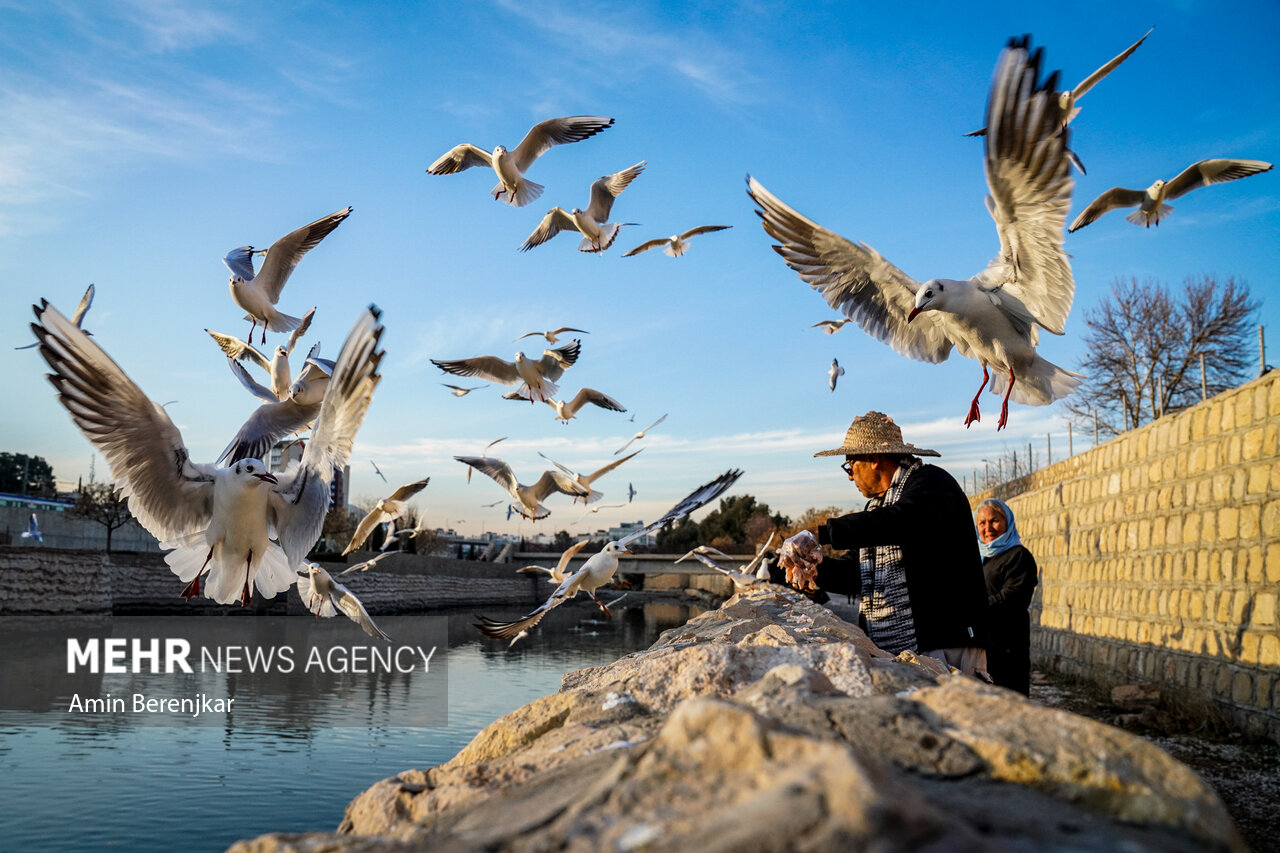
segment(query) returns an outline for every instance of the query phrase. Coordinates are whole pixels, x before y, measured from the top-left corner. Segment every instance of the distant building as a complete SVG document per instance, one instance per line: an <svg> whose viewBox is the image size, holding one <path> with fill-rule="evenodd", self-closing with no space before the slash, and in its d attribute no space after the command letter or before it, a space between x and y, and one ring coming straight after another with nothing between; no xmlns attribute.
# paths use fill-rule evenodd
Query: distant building
<svg viewBox="0 0 1280 853"><path fill-rule="evenodd" d="M271 449L266 460L269 472L282 472L290 465L301 460L304 449L303 442L295 438L277 442ZM349 495L347 486L350 476L350 465L335 469L330 486L330 508L336 507L347 508Z"/></svg>
<svg viewBox="0 0 1280 853"><path fill-rule="evenodd" d="M608 541L616 541L641 529L646 525L641 521L625 522L609 529L606 534ZM656 544L656 538L651 534L645 534L631 542L638 546L652 546Z"/></svg>

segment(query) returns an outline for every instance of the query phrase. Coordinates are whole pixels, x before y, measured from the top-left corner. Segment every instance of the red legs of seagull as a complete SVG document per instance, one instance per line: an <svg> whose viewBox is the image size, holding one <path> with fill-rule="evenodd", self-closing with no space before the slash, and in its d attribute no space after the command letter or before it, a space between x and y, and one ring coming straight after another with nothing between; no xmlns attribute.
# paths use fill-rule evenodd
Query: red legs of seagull
<svg viewBox="0 0 1280 853"><path fill-rule="evenodd" d="M971 403L970 409L968 414L964 421L964 424L967 428L973 421L980 421L979 403L979 399L982 392L986 387L989 377L987 366L985 362L982 362L983 374L983 379L977 393Z"/></svg>
<svg viewBox="0 0 1280 853"><path fill-rule="evenodd" d="M241 606L247 606L251 601L252 594L250 589L249 576L250 569L254 551L250 550L246 559L246 580L242 591L241 602Z"/></svg>
<svg viewBox="0 0 1280 853"><path fill-rule="evenodd" d="M1009 384L1007 389L1003 398L1001 412L997 426L997 431L1004 428L1007 424L1008 412L1008 402L1015 380L1015 376L1012 368L1009 368Z"/></svg>
<svg viewBox="0 0 1280 853"><path fill-rule="evenodd" d="M594 592L591 592L590 595L593 600L603 611L607 618L612 618L612 615L608 607L597 598Z"/></svg>
<svg viewBox="0 0 1280 853"><path fill-rule="evenodd" d="M200 582L200 578L214 554L214 549L212 546L201 568L196 574L192 581L182 590L181 595L184 600L188 600L193 597L198 597L201 591Z"/></svg>

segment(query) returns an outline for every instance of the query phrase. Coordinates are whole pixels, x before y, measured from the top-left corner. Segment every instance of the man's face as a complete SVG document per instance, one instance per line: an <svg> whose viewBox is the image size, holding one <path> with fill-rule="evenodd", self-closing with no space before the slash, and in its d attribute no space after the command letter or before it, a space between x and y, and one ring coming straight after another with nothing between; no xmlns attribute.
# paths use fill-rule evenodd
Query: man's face
<svg viewBox="0 0 1280 853"><path fill-rule="evenodd" d="M876 497L884 492L889 485L884 474L883 467L879 463L883 457L875 456L846 456L846 472L849 478L866 498Z"/></svg>

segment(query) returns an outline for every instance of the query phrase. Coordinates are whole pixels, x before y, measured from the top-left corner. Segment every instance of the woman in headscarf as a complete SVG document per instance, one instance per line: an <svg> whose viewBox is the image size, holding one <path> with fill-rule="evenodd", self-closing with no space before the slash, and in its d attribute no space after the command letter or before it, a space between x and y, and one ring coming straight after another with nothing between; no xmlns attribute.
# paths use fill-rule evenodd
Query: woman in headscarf
<svg viewBox="0 0 1280 853"><path fill-rule="evenodd" d="M1012 510L1001 500L993 498L983 502L976 511L976 524L989 602L988 670L995 684L1029 695L1030 677L1030 626L1029 607L1037 579L1037 567L1033 555L1021 543Z"/></svg>

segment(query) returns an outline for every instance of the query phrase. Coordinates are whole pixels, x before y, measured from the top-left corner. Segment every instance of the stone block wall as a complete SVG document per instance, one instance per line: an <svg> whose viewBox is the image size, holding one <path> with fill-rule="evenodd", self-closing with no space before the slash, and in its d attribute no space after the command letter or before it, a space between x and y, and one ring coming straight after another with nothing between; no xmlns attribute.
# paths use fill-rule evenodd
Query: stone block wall
<svg viewBox="0 0 1280 853"><path fill-rule="evenodd" d="M1024 542L1040 566L1040 584L1032 607L1033 657L1041 665L1106 683L1154 682L1187 710L1221 714L1244 731L1280 741L1280 641L1277 596L1280 592L1280 370L974 498L974 506L991 494L1009 502Z"/></svg>

